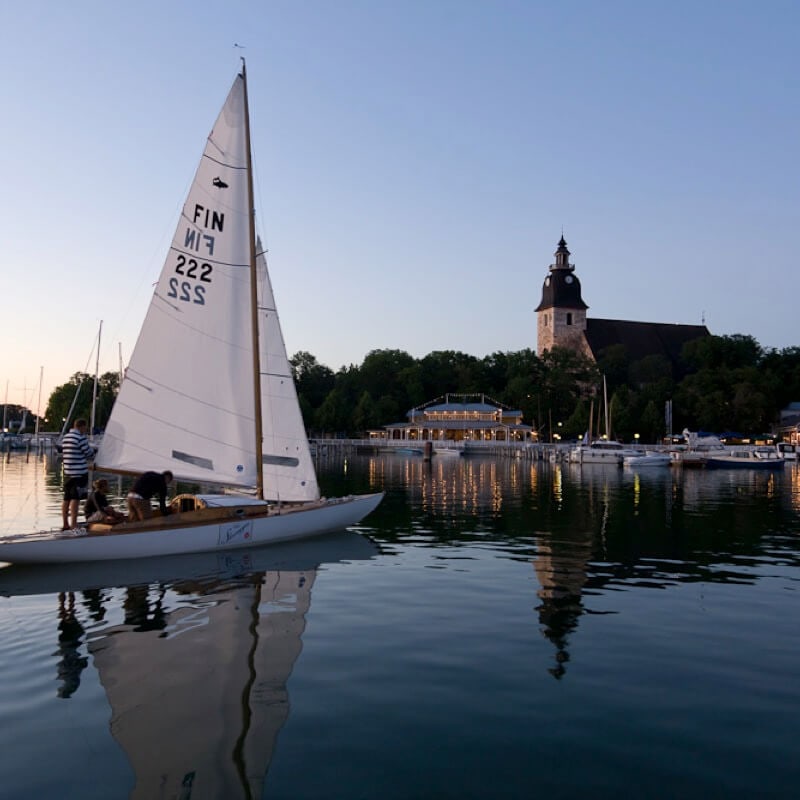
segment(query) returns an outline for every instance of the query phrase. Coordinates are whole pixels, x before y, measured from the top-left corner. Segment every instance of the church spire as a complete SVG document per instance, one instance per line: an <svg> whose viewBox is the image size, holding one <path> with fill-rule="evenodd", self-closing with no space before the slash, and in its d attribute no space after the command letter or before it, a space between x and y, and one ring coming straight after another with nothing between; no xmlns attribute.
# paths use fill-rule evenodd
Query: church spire
<svg viewBox="0 0 800 800"><path fill-rule="evenodd" d="M574 265L569 263L569 257L571 254L568 249L567 244L562 231L562 235L558 243L557 249L554 254L555 258L555 263L550 266L550 270L552 271L556 269L567 269L571 271L575 269Z"/></svg>

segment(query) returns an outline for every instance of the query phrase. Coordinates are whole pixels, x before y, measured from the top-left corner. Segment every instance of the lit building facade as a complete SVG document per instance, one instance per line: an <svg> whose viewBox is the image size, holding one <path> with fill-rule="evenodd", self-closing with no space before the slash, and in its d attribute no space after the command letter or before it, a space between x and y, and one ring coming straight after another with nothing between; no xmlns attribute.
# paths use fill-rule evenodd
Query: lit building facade
<svg viewBox="0 0 800 800"><path fill-rule="evenodd" d="M532 426L522 423L522 412L511 408L484 395L448 394L410 410L407 414L407 421L388 424L379 430L370 431L370 438L419 441L453 441L524 442L537 441Z"/></svg>

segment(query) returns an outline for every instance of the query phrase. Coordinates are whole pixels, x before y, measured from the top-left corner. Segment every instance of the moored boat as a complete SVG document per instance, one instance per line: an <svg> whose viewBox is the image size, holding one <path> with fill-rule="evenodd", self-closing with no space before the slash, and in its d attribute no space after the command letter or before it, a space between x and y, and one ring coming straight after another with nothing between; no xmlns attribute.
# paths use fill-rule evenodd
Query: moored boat
<svg viewBox="0 0 800 800"><path fill-rule="evenodd" d="M671 463L676 466L691 468L702 468L706 466L709 457L716 455L724 455L728 453L728 449L722 441L714 434L701 434L684 429L683 434L686 444L670 451Z"/></svg>
<svg viewBox="0 0 800 800"><path fill-rule="evenodd" d="M625 456L623 459L623 465L627 467L644 468L669 466L672 460L669 454L655 451L648 451L642 454Z"/></svg>
<svg viewBox="0 0 800 800"><path fill-rule="evenodd" d="M619 442L608 440L598 440L589 444L583 443L576 446L569 452L568 461L572 463L587 464L602 464L622 466L625 457L643 456L643 450L627 447Z"/></svg>
<svg viewBox="0 0 800 800"><path fill-rule="evenodd" d="M776 451L781 459L788 461L795 461L800 460L800 445L787 442L778 442L776 445Z"/></svg>
<svg viewBox="0 0 800 800"><path fill-rule="evenodd" d="M729 452L709 456L706 462L706 468L732 468L755 469L783 469L785 462L772 447L756 447L754 448L731 448Z"/></svg>

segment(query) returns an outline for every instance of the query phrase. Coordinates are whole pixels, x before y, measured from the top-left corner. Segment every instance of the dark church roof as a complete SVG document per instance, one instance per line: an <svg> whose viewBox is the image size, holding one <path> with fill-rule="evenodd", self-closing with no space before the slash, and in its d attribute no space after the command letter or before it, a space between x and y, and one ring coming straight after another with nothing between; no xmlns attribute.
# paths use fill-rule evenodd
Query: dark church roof
<svg viewBox="0 0 800 800"><path fill-rule="evenodd" d="M623 345L629 360L636 361L651 355L664 355L674 366L678 364L683 346L687 342L710 335L706 325L689 325L597 319L587 318L586 338L595 359L599 358L605 349L614 345Z"/></svg>
<svg viewBox="0 0 800 800"><path fill-rule="evenodd" d="M585 310L589 307L582 300L580 282L574 274L574 265L569 263L570 252L562 233L555 255L555 262L550 265L549 272L544 281L542 291L542 299L535 312L554 307Z"/></svg>
<svg viewBox="0 0 800 800"><path fill-rule="evenodd" d="M587 304L582 300L580 281L572 272L564 269L552 269L545 279L542 290L542 298L540 304L535 310L536 312L553 307L584 310L588 308Z"/></svg>

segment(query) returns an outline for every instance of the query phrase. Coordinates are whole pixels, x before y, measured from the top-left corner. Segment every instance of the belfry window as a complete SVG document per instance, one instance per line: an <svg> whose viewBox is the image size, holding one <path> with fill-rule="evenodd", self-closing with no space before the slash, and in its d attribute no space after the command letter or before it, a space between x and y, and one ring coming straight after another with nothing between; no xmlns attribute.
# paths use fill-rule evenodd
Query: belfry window
<svg viewBox="0 0 800 800"><path fill-rule="evenodd" d="M566 324L568 325L572 325L573 323L573 316L571 312L566 313Z"/></svg>

